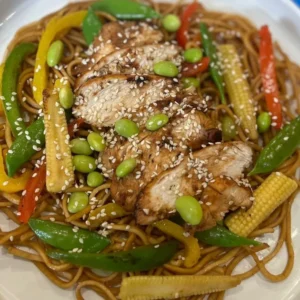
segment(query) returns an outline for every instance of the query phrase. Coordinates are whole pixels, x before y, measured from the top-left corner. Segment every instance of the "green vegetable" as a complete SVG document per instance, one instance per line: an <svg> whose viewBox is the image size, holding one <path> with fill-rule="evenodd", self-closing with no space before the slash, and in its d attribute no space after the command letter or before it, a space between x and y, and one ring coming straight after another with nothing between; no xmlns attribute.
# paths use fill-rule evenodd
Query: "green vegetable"
<svg viewBox="0 0 300 300"><path fill-rule="evenodd" d="M107 271L120 272L125 272L146 271L161 266L170 261L178 250L178 243L175 241L170 241L159 245L159 247L152 245L143 246L127 251L103 254L73 253L53 250L46 253L53 259L62 260L77 265L83 266L95 269L99 269Z"/></svg>
<svg viewBox="0 0 300 300"><path fill-rule="evenodd" d="M75 170L80 172L83 173L89 173L95 170L97 166L96 165L96 160L92 157L84 155L75 155L73 158L73 164L75 168Z"/></svg>
<svg viewBox="0 0 300 300"><path fill-rule="evenodd" d="M170 77L176 77L179 73L179 71L176 65L173 63L169 61L161 61L156 63L155 63L153 68L155 73L156 74L161 76Z"/></svg>
<svg viewBox="0 0 300 300"><path fill-rule="evenodd" d="M224 141L228 141L234 139L236 136L236 127L233 119L227 115L222 118L222 133Z"/></svg>
<svg viewBox="0 0 300 300"><path fill-rule="evenodd" d="M76 192L72 193L69 199L68 206L68 211L71 213L76 213L86 208L89 203L89 199L87 194L84 192Z"/></svg>
<svg viewBox="0 0 300 300"><path fill-rule="evenodd" d="M104 180L104 176L100 173L95 171L96 172L92 172L88 174L87 179L87 185L91 187L97 187L103 184Z"/></svg>
<svg viewBox="0 0 300 300"><path fill-rule="evenodd" d="M39 219L30 219L28 223L31 228L36 235L44 242L56 248L63 250L69 251L77 248L82 250L84 252L92 253L101 251L105 248L110 244L110 240L107 238L97 233L86 230L76 228L75 230L73 227Z"/></svg>
<svg viewBox="0 0 300 300"><path fill-rule="evenodd" d="M95 38L99 33L102 27L102 24L98 17L92 8L90 8L89 7L88 12L84 20L83 19L83 24L82 29L85 40L88 45L89 45L93 42Z"/></svg>
<svg viewBox="0 0 300 300"><path fill-rule="evenodd" d="M203 216L202 208L198 200L193 197L189 196L182 196L178 198L177 197L175 204L176 209L177 211L185 222L192 225L196 225L200 224L201 221Z"/></svg>
<svg viewBox="0 0 300 300"><path fill-rule="evenodd" d="M74 95L72 90L70 86L68 85L66 85L61 88L59 92L59 101L61 105L64 109L69 109L73 106L74 102Z"/></svg>
<svg viewBox="0 0 300 300"><path fill-rule="evenodd" d="M203 54L201 49L199 48L191 48L184 51L184 57L185 61L189 62L190 63L196 63L202 60Z"/></svg>
<svg viewBox="0 0 300 300"><path fill-rule="evenodd" d="M93 150L100 152L105 150L106 146L104 138L99 134L95 132L91 132L88 136L87 139L89 144Z"/></svg>
<svg viewBox="0 0 300 300"><path fill-rule="evenodd" d="M137 164L136 159L132 158L124 160L121 164L119 164L116 170L116 175L121 178L125 177L126 176L132 172L135 168Z"/></svg>
<svg viewBox="0 0 300 300"><path fill-rule="evenodd" d="M271 125L271 117L268 112L263 112L261 113L260 113L257 119L258 132L259 131L261 133L267 132L269 129Z"/></svg>
<svg viewBox="0 0 300 300"><path fill-rule="evenodd" d="M184 87L184 88L188 88L193 87L198 88L200 85L200 80L196 78L192 77L186 77L188 78L183 78L182 80Z"/></svg>
<svg viewBox="0 0 300 300"><path fill-rule="evenodd" d="M58 40L57 40L51 44L48 50L47 57L47 62L48 66L53 67L59 64L63 56L64 50L64 45L62 41Z"/></svg>
<svg viewBox="0 0 300 300"><path fill-rule="evenodd" d="M222 103L226 105L226 101L224 89L224 81L222 76L220 75L219 62L217 55L217 51L207 27L204 23L200 23L200 29L202 38L202 42L205 54L210 58L210 73L219 91Z"/></svg>
<svg viewBox="0 0 300 300"><path fill-rule="evenodd" d="M30 125L21 135L17 136L10 148L7 154L6 159L6 164L8 176L13 177L17 171L21 168L24 163L28 162L35 153L39 151L44 147L45 143L45 139L44 130L45 130L44 123L44 118L39 118Z"/></svg>
<svg viewBox="0 0 300 300"><path fill-rule="evenodd" d="M139 133L139 128L136 123L128 119L121 119L115 122L115 131L120 135L127 138L131 137Z"/></svg>
<svg viewBox="0 0 300 300"><path fill-rule="evenodd" d="M157 114L151 117L147 120L146 125L147 130L151 131L155 131L161 128L167 124L169 120L169 117L165 114Z"/></svg>
<svg viewBox="0 0 300 300"><path fill-rule="evenodd" d="M17 137L19 133L25 130L26 126L22 117L19 106L17 98L17 86L20 69L22 63L26 56L32 54L36 51L37 47L35 44L29 43L22 43L14 48L10 53L5 63L2 78L2 89L3 103L5 114L10 126L12 132L15 137Z"/></svg>
<svg viewBox="0 0 300 300"><path fill-rule="evenodd" d="M242 237L228 230L224 227L218 225L208 230L207 230L199 232L196 232L194 236L201 242L210 245L224 247L235 247L252 245L255 246L261 245L262 244L254 240L248 239L244 237Z"/></svg>
<svg viewBox="0 0 300 300"><path fill-rule="evenodd" d="M77 138L72 140L71 139L70 145L72 153L76 154L87 155L91 155L93 152L89 144L86 139L81 138Z"/></svg>
<svg viewBox="0 0 300 300"><path fill-rule="evenodd" d="M175 32L179 29L181 25L181 21L179 17L177 15L171 14L167 14L162 20L162 24L165 30L167 30L169 32Z"/></svg>
<svg viewBox="0 0 300 300"><path fill-rule="evenodd" d="M291 123L286 125L269 143L261 152L257 160L254 169L248 174L250 175L267 173L271 172L281 165L284 161L290 157L298 147L300 144L300 116L291 121Z"/></svg>

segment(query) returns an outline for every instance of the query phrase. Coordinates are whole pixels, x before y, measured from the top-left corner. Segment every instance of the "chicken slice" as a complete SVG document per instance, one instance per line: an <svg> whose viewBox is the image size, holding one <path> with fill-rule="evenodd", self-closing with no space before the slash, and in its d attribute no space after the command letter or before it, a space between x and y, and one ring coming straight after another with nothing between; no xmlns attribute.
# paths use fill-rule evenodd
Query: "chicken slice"
<svg viewBox="0 0 300 300"><path fill-rule="evenodd" d="M250 194L246 193L244 189L248 189L249 185L246 180L242 179L243 171L250 166L252 159L252 149L246 144L242 142L230 142L228 143L218 144L195 152L185 159L175 168L164 172L156 178L141 192L137 201L136 214L138 224L146 225L158 219L167 218L175 211L175 202L179 195L193 195L203 202L208 198L207 205L202 206L205 215L210 214L216 221L231 209L235 209L242 206L248 208L251 204ZM201 227L206 228L206 221L204 217ZM210 211L210 206L215 209L219 207L220 209ZM240 197L244 197L242 203ZM219 214L216 219L216 212Z"/></svg>
<svg viewBox="0 0 300 300"><path fill-rule="evenodd" d="M115 51L104 57L88 71L78 78L76 84L76 89L80 87L85 82L90 78L98 77L110 74L130 74L147 75L154 74L153 70L153 66L156 62L163 61L171 61L180 69L183 58L181 54L181 48L178 47L169 43L158 44L127 48Z"/></svg>

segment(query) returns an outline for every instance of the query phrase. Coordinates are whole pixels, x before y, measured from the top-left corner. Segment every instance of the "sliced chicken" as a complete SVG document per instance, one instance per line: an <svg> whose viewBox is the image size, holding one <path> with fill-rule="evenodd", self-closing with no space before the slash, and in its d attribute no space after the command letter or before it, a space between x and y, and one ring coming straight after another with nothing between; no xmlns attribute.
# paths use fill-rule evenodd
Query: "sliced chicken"
<svg viewBox="0 0 300 300"><path fill-rule="evenodd" d="M88 71L78 78L76 85L76 89L78 88L86 81L90 78L98 77L111 74L130 74L147 75L154 74L153 70L153 66L156 62L163 61L171 61L179 68L180 68L183 58L181 54L181 48L178 47L169 43L159 44L147 45L139 47L135 47L127 48L115 51L104 57Z"/></svg>
<svg viewBox="0 0 300 300"><path fill-rule="evenodd" d="M227 212L238 207L249 207L252 203L250 198L249 185L246 181L242 179L243 171L250 166L252 159L252 151L250 147L244 143L240 142L230 142L211 146L193 153L182 161L176 168L166 171L152 181L140 194L137 203L136 217L138 223L144 225L149 224L155 220L169 217L175 210L175 201L181 195L195 195L199 200L206 203L202 207L205 215L209 214L214 219L213 223L208 217L208 227ZM203 217L202 228L207 228L206 219ZM215 211L218 206L220 208ZM246 193L245 189L249 190ZM212 194L212 191L217 192ZM205 199L208 198L207 203Z"/></svg>

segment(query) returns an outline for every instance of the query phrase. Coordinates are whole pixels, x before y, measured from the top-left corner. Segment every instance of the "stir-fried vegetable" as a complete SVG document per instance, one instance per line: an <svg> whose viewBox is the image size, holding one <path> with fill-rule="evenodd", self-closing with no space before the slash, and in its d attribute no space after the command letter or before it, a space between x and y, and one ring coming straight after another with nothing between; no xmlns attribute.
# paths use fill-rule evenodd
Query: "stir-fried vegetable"
<svg viewBox="0 0 300 300"><path fill-rule="evenodd" d="M36 166L33 173L31 178L28 181L22 195L19 206L19 220L24 223L27 223L30 218L35 210L36 204L45 186L46 180L46 164L42 163L41 165Z"/></svg>
<svg viewBox="0 0 300 300"><path fill-rule="evenodd" d="M75 135L76 130L78 130L80 126L84 124L84 120L83 118L79 118L74 120L70 123L69 122L68 128L68 132L71 138L73 138Z"/></svg>
<svg viewBox="0 0 300 300"><path fill-rule="evenodd" d="M160 266L170 261L177 251L178 249L178 243L175 241L171 241L162 244L142 246L128 251L104 254L84 253L72 253L54 250L47 253L51 258L68 262L77 265L88 267L90 268L116 272L125 272L146 271Z"/></svg>
<svg viewBox="0 0 300 300"><path fill-rule="evenodd" d="M47 181L46 179L47 191L56 193L60 192L73 185L74 181L74 175L71 152L69 142L69 138L66 119L64 111L60 105L58 99L58 93L46 96L44 102L44 114L46 134L46 148L47 170Z"/></svg>
<svg viewBox="0 0 300 300"><path fill-rule="evenodd" d="M86 155L90 155L94 152L93 151L90 146L87 140L82 138L77 138L72 140L71 140L70 144L71 150L71 152L75 154Z"/></svg>
<svg viewBox="0 0 300 300"><path fill-rule="evenodd" d="M259 34L260 34L260 47L259 51L260 55L260 66L261 74L264 90L265 97L268 110L272 114L272 118L276 128L280 129L282 125L282 110L281 105L279 101L279 93L276 75L275 62L271 34L267 25L261 27Z"/></svg>
<svg viewBox="0 0 300 300"><path fill-rule="evenodd" d="M4 63L0 65L0 99L2 99L2 80L3 72L5 64ZM4 111L2 101L0 101L0 115L3 115Z"/></svg>
<svg viewBox="0 0 300 300"><path fill-rule="evenodd" d="M222 118L222 124L221 122L222 128L222 134L224 141L228 141L231 140L236 137L236 126L234 121L230 116L226 115Z"/></svg>
<svg viewBox="0 0 300 300"><path fill-rule="evenodd" d="M168 235L173 237L184 244L185 248L185 259L184 263L187 268L191 267L195 265L198 261L200 257L200 248L197 239L192 236L187 232L184 231L182 227L168 220L161 220L163 221L158 221L153 224L153 225L164 233Z"/></svg>
<svg viewBox="0 0 300 300"><path fill-rule="evenodd" d="M90 132L87 138L87 140L89 144L92 149L98 152L104 151L106 147L105 138L104 140L103 136L95 132Z"/></svg>
<svg viewBox="0 0 300 300"><path fill-rule="evenodd" d="M202 60L203 56L202 50L199 48L190 48L185 51L183 55L186 62L192 63L196 63Z"/></svg>
<svg viewBox="0 0 300 300"><path fill-rule="evenodd" d="M120 178L126 177L128 175L136 168L137 164L137 162L135 158L130 158L125 160L119 164L116 170L116 175Z"/></svg>
<svg viewBox="0 0 300 300"><path fill-rule="evenodd" d="M212 38L206 25L207 24L201 23L200 25L200 29L201 33L203 46L205 54L209 57L210 61L210 74L218 89L220 94L221 102L226 105L226 101L224 87L224 82L221 73L220 74L219 62L215 45L214 44Z"/></svg>
<svg viewBox="0 0 300 300"><path fill-rule="evenodd" d="M238 285L242 282L239 278L231 276L195 276L197 275L189 276L186 275L182 276L179 275L175 276L137 276L124 278L121 285L120 296L121 300L140 300L163 299L172 299L212 293L229 289Z"/></svg>
<svg viewBox="0 0 300 300"><path fill-rule="evenodd" d="M89 8L88 12L83 22L83 29L82 27L84 37L86 42L88 45L92 44L92 43L97 35L98 35L102 27L102 24L100 20L92 8Z"/></svg>
<svg viewBox="0 0 300 300"><path fill-rule="evenodd" d="M179 71L177 67L173 62L167 61L161 61L154 64L153 69L155 74L166 77L176 77L179 73Z"/></svg>
<svg viewBox="0 0 300 300"><path fill-rule="evenodd" d="M151 116L147 121L145 127L146 125L147 130L152 131L156 131L163 127L164 126L169 122L169 117L165 114L158 114Z"/></svg>
<svg viewBox="0 0 300 300"><path fill-rule="evenodd" d="M251 245L256 246L260 245L260 243L254 240L248 239L244 237L238 235L226 229L225 227L218 225L210 229L195 233L195 237L200 241L205 244L210 245L222 247L235 247Z"/></svg>
<svg viewBox="0 0 300 300"><path fill-rule="evenodd" d="M24 163L28 162L34 154L41 150L45 144L45 140L44 129L45 131L44 122L44 118L40 118L35 121L28 127L26 129L21 135L17 136L10 148L7 154L6 159L6 164L8 176L13 177L17 171L22 167Z"/></svg>
<svg viewBox="0 0 300 300"><path fill-rule="evenodd" d="M22 117L17 99L17 82L21 65L25 57L35 52L37 48L36 44L30 43L22 43L14 48L10 53L5 63L2 79L2 93L3 101L5 112L6 117L10 125L11 130L14 136L18 136L21 132L25 130L26 126Z"/></svg>
<svg viewBox="0 0 300 300"><path fill-rule="evenodd" d="M71 213L76 213L86 208L89 203L89 199L88 195L84 192L76 192L72 193L69 199L68 206L68 211Z"/></svg>
<svg viewBox="0 0 300 300"><path fill-rule="evenodd" d="M258 131L261 133L267 132L269 129L271 125L272 119L271 121L271 117L268 112L261 112L257 118L257 123Z"/></svg>
<svg viewBox="0 0 300 300"><path fill-rule="evenodd" d="M87 177L87 185L91 187L97 187L103 184L104 180L105 180L103 175L100 173L95 171L90 173L89 173Z"/></svg>
<svg viewBox="0 0 300 300"><path fill-rule="evenodd" d="M62 41L61 40L57 40L51 44L48 50L47 55L47 60L48 66L53 67L60 63L61 60L63 56L64 50L64 45Z"/></svg>
<svg viewBox="0 0 300 300"><path fill-rule="evenodd" d="M291 121L291 123L286 125L269 143L261 152L257 160L254 169L248 174L250 175L266 173L270 172L274 170L278 167L288 158L292 155L300 144L300 116Z"/></svg>
<svg viewBox="0 0 300 300"><path fill-rule="evenodd" d="M182 68L182 76L187 77L195 76L208 70L210 61L209 57L204 57L200 62L192 64L190 63L183 63Z"/></svg>
<svg viewBox="0 0 300 300"><path fill-rule="evenodd" d="M219 46L224 74L224 78L226 86L227 91L234 110L237 116L240 118L242 126L252 140L256 140L258 136L256 125L256 119L254 106L251 99L250 88L248 83L243 75L243 71L241 67L241 63L237 53L234 45L229 44Z"/></svg>
<svg viewBox="0 0 300 300"><path fill-rule="evenodd" d="M188 78L183 78L182 80L184 87L184 88L188 88L192 87L197 88L200 86L200 80L196 78L192 77L186 77Z"/></svg>
<svg viewBox="0 0 300 300"><path fill-rule="evenodd" d="M185 222L192 225L196 225L200 224L201 221L203 216L202 208L198 200L193 197L189 196L182 196L178 198L177 197L175 204L176 209L177 211Z"/></svg>
<svg viewBox="0 0 300 300"><path fill-rule="evenodd" d="M169 32L175 32L179 29L181 25L181 21L177 15L173 14L169 14L165 16L164 17L162 20L162 24L165 30L167 30Z"/></svg>
<svg viewBox="0 0 300 300"><path fill-rule="evenodd" d="M251 208L247 211L241 210L233 213L226 218L225 223L228 226L229 230L241 236L247 236L258 226L267 218L271 215L271 214L276 208L290 197L292 193L296 190L298 186L297 182L291 179L279 172L275 172L270 175L254 192L254 196L255 200Z"/></svg>
<svg viewBox="0 0 300 300"><path fill-rule="evenodd" d="M115 122L115 131L120 135L127 138L131 137L139 133L139 129L138 125L134 122L128 119L121 119Z"/></svg>
<svg viewBox="0 0 300 300"><path fill-rule="evenodd" d="M37 219L31 218L28 223L31 228L36 235L44 242L56 248L67 251L75 249L80 249L84 252L92 253L101 251L105 248L111 243L109 239L94 232L77 228L48 221Z"/></svg>
<svg viewBox="0 0 300 300"><path fill-rule="evenodd" d="M72 108L72 107L74 103L74 95L72 90L69 84L66 85L62 87L61 88L59 92L59 101L61 105L64 109L68 109Z"/></svg>
<svg viewBox="0 0 300 300"><path fill-rule="evenodd" d="M73 158L73 164L75 168L76 171L83 173L89 173L93 171L97 168L96 161L96 159L90 156L82 155L75 155Z"/></svg>

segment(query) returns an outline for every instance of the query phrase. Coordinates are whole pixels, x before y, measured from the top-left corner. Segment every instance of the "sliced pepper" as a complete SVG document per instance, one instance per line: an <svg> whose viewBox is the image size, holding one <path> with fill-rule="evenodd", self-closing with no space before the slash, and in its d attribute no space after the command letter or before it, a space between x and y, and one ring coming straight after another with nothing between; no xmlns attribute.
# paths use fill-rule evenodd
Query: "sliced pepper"
<svg viewBox="0 0 300 300"><path fill-rule="evenodd" d="M83 34L86 42L89 46L94 40L94 39L98 34L102 27L102 24L100 20L96 14L93 9L89 8L88 12L83 22Z"/></svg>
<svg viewBox="0 0 300 300"><path fill-rule="evenodd" d="M110 243L109 239L97 233L86 230L80 229L74 229L73 227L56 223L49 221L31 218L28 223L31 228L38 237L44 242L56 248L67 251L72 250L76 248L80 249L84 252L92 253L100 251L107 247Z"/></svg>
<svg viewBox="0 0 300 300"><path fill-rule="evenodd" d="M140 247L127 251L103 254L87 253L72 253L56 250L47 252L48 256L54 259L61 260L77 265L97 269L116 272L125 272L146 271L161 266L170 261L177 251L178 249L178 243L175 241L171 241L157 245L149 245Z"/></svg>
<svg viewBox="0 0 300 300"><path fill-rule="evenodd" d="M162 220L154 223L153 226L154 226L166 234L173 237L183 243L185 247L185 259L184 263L187 268L194 266L198 261L200 257L200 248L197 239L192 236L188 233L184 231L184 229L180 226L168 220Z"/></svg>
<svg viewBox="0 0 300 300"><path fill-rule="evenodd" d="M73 138L75 135L75 131L85 122L83 118L79 118L74 120L70 123L69 122L68 128L68 132L71 138Z"/></svg>
<svg viewBox="0 0 300 300"><path fill-rule="evenodd" d="M254 240L248 239L244 237L242 237L228 230L224 227L220 226L216 226L207 230L199 232L196 232L194 236L200 241L206 244L211 245L223 247L235 247L251 245L256 246L260 245L262 244Z"/></svg>
<svg viewBox="0 0 300 300"><path fill-rule="evenodd" d="M10 53L5 63L2 78L2 94L5 113L7 119L10 125L11 130L14 136L18 136L19 133L25 130L26 127L23 119L21 113L17 99L17 83L21 65L25 57L35 52L37 48L36 44L30 43L23 43L16 46Z"/></svg>
<svg viewBox="0 0 300 300"><path fill-rule="evenodd" d="M205 57L198 63L193 63L195 64L188 63L184 63L182 66L182 76L185 77L192 77L198 75L198 74L206 71L209 67L210 60L209 57Z"/></svg>
<svg viewBox="0 0 300 300"><path fill-rule="evenodd" d="M4 66L5 64L4 63L0 65L0 99L2 99L2 81ZM0 115L3 115L4 112L3 105L2 101L0 101Z"/></svg>

